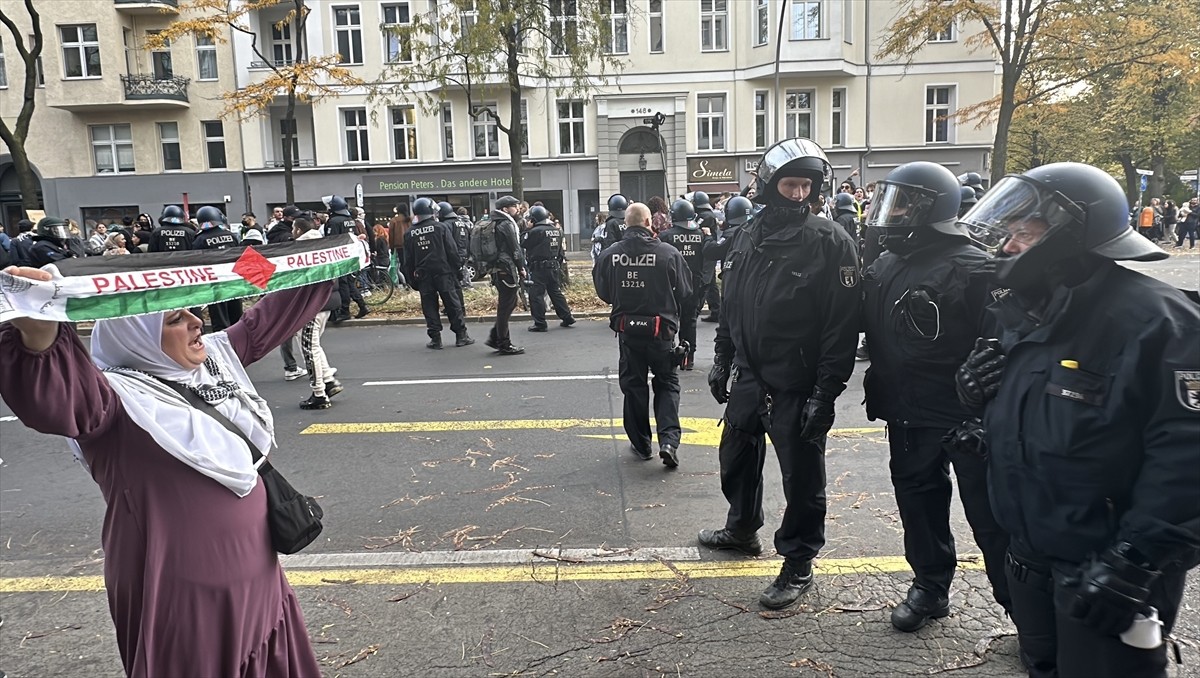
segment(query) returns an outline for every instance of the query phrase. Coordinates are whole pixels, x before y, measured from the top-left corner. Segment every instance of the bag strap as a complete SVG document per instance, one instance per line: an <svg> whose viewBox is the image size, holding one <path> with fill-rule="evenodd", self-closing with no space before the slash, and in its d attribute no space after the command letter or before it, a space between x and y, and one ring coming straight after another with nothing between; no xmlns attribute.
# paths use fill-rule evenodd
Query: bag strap
<svg viewBox="0 0 1200 678"><path fill-rule="evenodd" d="M176 382L170 381L155 377L165 385L180 393L194 408L209 415L229 431L237 436L247 444L251 454L253 463L257 465L262 457L261 453L244 432L214 406L210 405L190 389Z"/></svg>

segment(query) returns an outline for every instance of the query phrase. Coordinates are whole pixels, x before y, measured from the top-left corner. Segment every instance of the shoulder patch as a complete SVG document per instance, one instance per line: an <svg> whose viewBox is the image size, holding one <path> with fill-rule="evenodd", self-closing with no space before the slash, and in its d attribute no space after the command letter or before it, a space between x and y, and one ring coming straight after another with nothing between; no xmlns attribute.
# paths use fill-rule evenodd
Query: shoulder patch
<svg viewBox="0 0 1200 678"><path fill-rule="evenodd" d="M1179 401L1187 410L1194 412L1200 412L1200 371L1175 371L1175 378L1176 394Z"/></svg>
<svg viewBox="0 0 1200 678"><path fill-rule="evenodd" d="M857 287L859 275L857 266L842 266L840 269L840 274L841 282L844 287L851 288Z"/></svg>

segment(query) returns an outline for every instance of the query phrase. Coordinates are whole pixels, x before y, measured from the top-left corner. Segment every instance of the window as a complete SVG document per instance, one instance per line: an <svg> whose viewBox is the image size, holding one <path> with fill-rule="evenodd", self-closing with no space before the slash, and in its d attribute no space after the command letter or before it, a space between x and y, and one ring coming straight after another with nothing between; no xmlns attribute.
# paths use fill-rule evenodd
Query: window
<svg viewBox="0 0 1200 678"><path fill-rule="evenodd" d="M607 27L610 33L608 40L607 50L609 54L628 54L628 15L627 0L604 0L603 7L604 15L608 23Z"/></svg>
<svg viewBox="0 0 1200 678"><path fill-rule="evenodd" d="M803 137L811 139L814 133L812 123L813 103L814 93L810 91L790 91L786 91L785 124L787 138Z"/></svg>
<svg viewBox="0 0 1200 678"><path fill-rule="evenodd" d="M39 54L35 63L36 79L35 83L36 87L43 88L45 87L45 78L43 66L43 58L41 54ZM34 35L30 34L28 44L35 44L36 38Z"/></svg>
<svg viewBox="0 0 1200 678"><path fill-rule="evenodd" d="M456 0L460 14L460 36L466 36L478 21L479 11L475 0Z"/></svg>
<svg viewBox="0 0 1200 678"><path fill-rule="evenodd" d="M559 100L557 104L559 155L580 154L585 154L584 119L584 102L580 100Z"/></svg>
<svg viewBox="0 0 1200 678"><path fill-rule="evenodd" d="M166 40L165 44L161 47L150 51L150 56L154 79L158 80L169 79L173 77L173 70L170 40ZM147 37L156 35L162 32L158 30L148 30L146 33Z"/></svg>
<svg viewBox="0 0 1200 678"><path fill-rule="evenodd" d="M369 149L368 120L365 108L354 108L341 110L342 124L345 140L346 162L366 162L370 161Z"/></svg>
<svg viewBox="0 0 1200 678"><path fill-rule="evenodd" d="M823 37L822 26L822 3L818 0L793 0L791 12L791 40L815 40Z"/></svg>
<svg viewBox="0 0 1200 678"><path fill-rule="evenodd" d="M550 55L563 56L571 54L578 40L577 23L577 9L576 0L550 0L550 30L551 44Z"/></svg>
<svg viewBox="0 0 1200 678"><path fill-rule="evenodd" d="M727 49L728 0L700 0L701 14L701 45L702 51L723 51Z"/></svg>
<svg viewBox="0 0 1200 678"><path fill-rule="evenodd" d="M163 171L177 171L182 170L180 144L177 122L159 122L158 128L163 164Z"/></svg>
<svg viewBox="0 0 1200 678"><path fill-rule="evenodd" d="M664 53L663 28L663 4L664 0L649 0L648 25L649 23L649 53Z"/></svg>
<svg viewBox="0 0 1200 678"><path fill-rule="evenodd" d="M767 146L768 132L769 91L765 90L756 90L754 94L755 122L755 147L758 149L763 149Z"/></svg>
<svg viewBox="0 0 1200 678"><path fill-rule="evenodd" d="M848 44L852 44L854 32L853 7L853 2L845 2L842 4L843 32L843 41Z"/></svg>
<svg viewBox="0 0 1200 678"><path fill-rule="evenodd" d="M362 38L360 14L358 6L351 7L337 7L333 8L334 16L335 42L340 64L362 64Z"/></svg>
<svg viewBox="0 0 1200 678"><path fill-rule="evenodd" d="M523 157L529 156L529 134L528 111L528 100L522 99L520 103L520 121L522 126L521 153Z"/></svg>
<svg viewBox="0 0 1200 678"><path fill-rule="evenodd" d="M770 24L769 13L769 0L755 0L755 46L762 46L768 44L769 40L769 30Z"/></svg>
<svg viewBox="0 0 1200 678"><path fill-rule="evenodd" d="M292 26L289 22L282 24L272 24L270 46L274 66L279 67L293 64Z"/></svg>
<svg viewBox="0 0 1200 678"><path fill-rule="evenodd" d="M218 80L218 75L217 55L216 46L214 40L208 36L198 35L196 38L196 47L198 63L197 76L197 80Z"/></svg>
<svg viewBox="0 0 1200 678"><path fill-rule="evenodd" d="M93 154L97 174L133 173L135 169L134 153L131 132L131 126L126 123L116 125L99 125L90 127Z"/></svg>
<svg viewBox="0 0 1200 678"><path fill-rule="evenodd" d="M926 89L925 120L925 143L945 143L950 141L950 126L949 117L952 105L953 86L933 86Z"/></svg>
<svg viewBox="0 0 1200 678"><path fill-rule="evenodd" d="M225 145L222 121L202 121L202 125L209 169L223 169L227 168Z"/></svg>
<svg viewBox="0 0 1200 678"><path fill-rule="evenodd" d="M102 76L99 41L95 24L59 26L63 56L64 74L65 78L90 78Z"/></svg>
<svg viewBox="0 0 1200 678"><path fill-rule="evenodd" d="M472 119L472 129L474 141L474 156L478 158L491 157L499 157L499 150L498 129L494 117L497 111L497 106L495 101L478 106L478 115Z"/></svg>
<svg viewBox="0 0 1200 678"><path fill-rule="evenodd" d="M402 3L383 5L384 43L384 58L387 63L412 62L413 58L411 35L399 35L400 30L412 22L409 3Z"/></svg>
<svg viewBox="0 0 1200 678"><path fill-rule="evenodd" d="M125 66L126 66L125 73L131 74L135 73L134 66L137 60L137 51L133 44L134 42L132 30L125 28L122 32Z"/></svg>
<svg viewBox="0 0 1200 678"><path fill-rule="evenodd" d="M454 159L454 134L452 104L449 102L443 102L441 110L444 156L446 160L450 160Z"/></svg>
<svg viewBox="0 0 1200 678"><path fill-rule="evenodd" d="M841 146L845 145L845 110L846 90L842 88L832 89L831 104L831 146Z"/></svg>
<svg viewBox="0 0 1200 678"><path fill-rule="evenodd" d="M934 29L929 32L928 37L928 42L954 42L956 38L955 33L955 25L952 18L945 26L939 29Z"/></svg>
<svg viewBox="0 0 1200 678"><path fill-rule="evenodd" d="M725 146L724 106L725 98L724 94L712 95L701 95L697 94L697 103L698 151L724 150Z"/></svg>
<svg viewBox="0 0 1200 678"><path fill-rule="evenodd" d="M3 40L0 36L0 88L6 88L8 85L5 67L6 65L5 57L3 49Z"/></svg>
<svg viewBox="0 0 1200 678"><path fill-rule="evenodd" d="M405 160L417 160L417 138L415 120L415 111L414 106L405 106L393 107L390 111L391 117L393 144L393 158L398 161Z"/></svg>

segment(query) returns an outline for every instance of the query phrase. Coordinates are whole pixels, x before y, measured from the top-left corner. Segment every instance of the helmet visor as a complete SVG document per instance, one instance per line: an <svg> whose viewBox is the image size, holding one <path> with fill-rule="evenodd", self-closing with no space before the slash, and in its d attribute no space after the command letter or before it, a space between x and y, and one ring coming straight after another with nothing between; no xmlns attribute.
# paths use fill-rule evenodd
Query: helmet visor
<svg viewBox="0 0 1200 678"><path fill-rule="evenodd" d="M821 159L826 167L824 185L829 186L832 182L832 172L825 153L817 144L808 139L800 138L794 138L785 140L774 145L765 152L759 163L756 174L763 184L769 184L778 169L799 158L812 157Z"/></svg>
<svg viewBox="0 0 1200 678"><path fill-rule="evenodd" d="M969 235L991 250L1000 249L1009 239L1026 246L1035 245L1052 228L1066 227L1081 233L1085 220L1085 215L1079 206L1073 203L1060 193L1046 189L1033 180L1019 176L1008 176L1001 180L976 203L958 222L967 228Z"/></svg>
<svg viewBox="0 0 1200 678"><path fill-rule="evenodd" d="M937 193L924 188L898 184L883 183L871 203L866 219L866 225L881 229L903 228L911 230L913 224L922 223L931 210L937 198Z"/></svg>

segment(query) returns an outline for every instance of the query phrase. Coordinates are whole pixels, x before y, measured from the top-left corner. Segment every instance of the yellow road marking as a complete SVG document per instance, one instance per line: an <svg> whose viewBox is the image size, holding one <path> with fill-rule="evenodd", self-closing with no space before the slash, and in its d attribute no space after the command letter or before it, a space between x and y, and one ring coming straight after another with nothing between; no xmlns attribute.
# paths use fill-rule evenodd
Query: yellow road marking
<svg viewBox="0 0 1200 678"><path fill-rule="evenodd" d="M630 581L671 579L676 576L673 570L660 562L576 564L540 561L529 565L457 566L352 569L294 569L287 572L288 581L295 587L325 586L350 583L366 585L443 584L501 584L555 581ZM672 564L679 572L691 578L768 577L778 574L781 561L777 559L760 560L689 562L677 561ZM84 576L66 577L0 577L0 594L23 593L99 592L105 590L102 576ZM885 556L877 557L820 559L814 564L817 575L884 574L908 572L909 568L903 557ZM959 561L959 569L977 570L983 568L982 559Z"/></svg>

